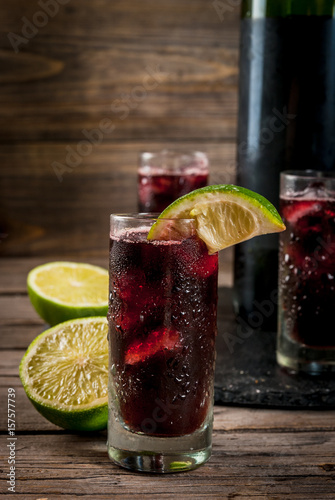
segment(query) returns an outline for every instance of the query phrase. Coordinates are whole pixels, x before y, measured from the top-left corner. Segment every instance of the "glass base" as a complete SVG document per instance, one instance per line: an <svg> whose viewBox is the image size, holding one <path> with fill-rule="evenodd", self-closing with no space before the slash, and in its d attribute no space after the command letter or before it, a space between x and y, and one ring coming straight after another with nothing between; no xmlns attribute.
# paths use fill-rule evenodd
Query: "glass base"
<svg viewBox="0 0 335 500"><path fill-rule="evenodd" d="M120 450L108 445L108 453L111 460L121 466L128 469L142 472L159 473L172 473L185 471L195 469L207 461L211 455L211 448L195 451L197 452L179 453L155 454L148 452L134 452L127 450Z"/></svg>
<svg viewBox="0 0 335 500"><path fill-rule="evenodd" d="M277 352L277 361L279 365L287 369L297 372L302 372L311 375L318 375L331 373L335 373L335 348L315 348L300 344L284 334L279 336Z"/></svg>
<svg viewBox="0 0 335 500"><path fill-rule="evenodd" d="M108 438L107 448L110 459L120 466L136 471L155 473L172 473L185 471L194 469L205 463L211 457L212 427L213 416L211 414L200 429L191 434L177 437L156 437L142 433L135 433L124 427L119 420L115 418L111 409L109 415Z"/></svg>

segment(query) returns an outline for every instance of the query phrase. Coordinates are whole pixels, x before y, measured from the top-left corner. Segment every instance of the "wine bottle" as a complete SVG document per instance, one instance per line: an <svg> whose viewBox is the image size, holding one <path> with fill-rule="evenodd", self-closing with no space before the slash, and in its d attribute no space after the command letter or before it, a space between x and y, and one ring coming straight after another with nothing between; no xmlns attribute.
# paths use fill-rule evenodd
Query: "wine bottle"
<svg viewBox="0 0 335 500"><path fill-rule="evenodd" d="M242 0L240 65L237 170L237 183L262 194L278 207L279 197L279 175L281 170L294 169L335 170L335 0ZM278 236L271 235L253 239L235 247L234 284L234 299L236 312L252 327L259 327L266 330L275 330L277 321L276 306L277 296Z"/></svg>

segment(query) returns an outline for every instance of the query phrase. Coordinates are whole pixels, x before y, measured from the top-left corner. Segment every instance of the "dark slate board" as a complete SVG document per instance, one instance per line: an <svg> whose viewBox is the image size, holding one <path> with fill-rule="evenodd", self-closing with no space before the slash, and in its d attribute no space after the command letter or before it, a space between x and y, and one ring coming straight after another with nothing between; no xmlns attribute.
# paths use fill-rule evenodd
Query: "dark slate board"
<svg viewBox="0 0 335 500"><path fill-rule="evenodd" d="M276 332L264 332L250 328L242 330L235 321L232 304L232 293L230 289L220 287L219 292L218 315L218 330L215 387L215 403L218 404L261 407L288 408L335 409L335 374L324 376L312 376L289 373L278 366L275 359L276 337Z"/></svg>

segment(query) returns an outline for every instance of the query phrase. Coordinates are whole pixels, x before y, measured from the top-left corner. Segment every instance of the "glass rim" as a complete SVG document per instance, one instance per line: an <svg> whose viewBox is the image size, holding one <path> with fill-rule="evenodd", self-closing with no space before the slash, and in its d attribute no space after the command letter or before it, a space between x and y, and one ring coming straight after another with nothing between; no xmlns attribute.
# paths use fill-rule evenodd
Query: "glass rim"
<svg viewBox="0 0 335 500"><path fill-rule="evenodd" d="M166 148L166 149L154 151L149 151L145 150L140 152L139 155L141 159L148 160L157 157L162 157L166 156L179 157L185 156L194 157L199 157L208 160L208 156L206 152L197 150L188 149L184 149L178 150L179 149Z"/></svg>
<svg viewBox="0 0 335 500"><path fill-rule="evenodd" d="M110 220L117 220L124 221L128 220L149 221L154 221L158 219L162 212L152 212L154 213L146 212L139 213L133 212L135 213L116 213L110 214ZM159 220L174 220L193 221L195 224L195 219L190 217L163 217Z"/></svg>
<svg viewBox="0 0 335 500"><path fill-rule="evenodd" d="M309 180L318 179L335 179L335 170L328 171L309 169L304 170L286 170L282 171L280 175L282 179L297 179L297 178Z"/></svg>

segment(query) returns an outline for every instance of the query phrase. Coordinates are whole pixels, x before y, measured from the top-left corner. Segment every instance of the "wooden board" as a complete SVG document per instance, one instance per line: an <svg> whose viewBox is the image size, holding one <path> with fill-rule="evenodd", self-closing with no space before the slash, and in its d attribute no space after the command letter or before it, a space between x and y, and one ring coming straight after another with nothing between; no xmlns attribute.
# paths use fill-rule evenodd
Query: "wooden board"
<svg viewBox="0 0 335 500"><path fill-rule="evenodd" d="M72 252L106 256L109 213L136 211L136 171L139 151L167 147L196 148L208 152L212 170L211 183L232 182L235 171L239 26L239 5L228 8L222 20L212 2L201 0L170 1L134 0L73 0L57 5L56 11L44 25L39 1L12 0L1 9L0 48L0 109L0 254L17 256L63 254ZM20 36L22 42L15 46L15 37ZM42 26L34 29L34 22Z"/></svg>
<svg viewBox="0 0 335 500"><path fill-rule="evenodd" d="M197 0L142 0L71 0L15 54L7 33L22 34L23 17L31 21L41 8L39 0L12 0L1 7L0 73L0 252L3 257L0 263L0 395L2 403L0 430L2 445L7 444L6 395L9 387L17 393L16 428L17 485L15 494L8 491L6 453L0 484L0 494L15 499L107 498L136 499L203 499L325 500L334 498L335 461L334 446L334 412L264 410L227 407L215 407L213 456L207 464L195 471L163 477L130 473L113 465L106 454L106 433L76 434L61 430L39 415L25 395L18 376L18 365L27 346L46 326L33 310L26 295L25 281L28 270L45 261L57 259L86 260L106 266L108 258L108 213L134 210L136 206L136 169L139 150L176 146L206 150L210 159L213 183L232 182L235 174L239 17L240 3ZM67 148L76 149L85 136L83 130L91 131L99 127L103 118L115 127L74 167L66 170L60 183L52 164L66 162ZM222 254L221 284L231 284L231 252ZM224 18L220 19L214 4L225 8ZM156 69L157 80L150 79L148 69Z"/></svg>
<svg viewBox="0 0 335 500"><path fill-rule="evenodd" d="M92 498L175 498L182 499L186 498L269 499L321 499L332 498L334 492L332 478L334 473L328 464L335 444L334 435L329 435L328 439L321 439L318 433L291 433L269 434L258 433L250 434L233 432L228 435L217 431L214 436L214 452L210 462L192 472L163 476L157 476L146 474L135 474L117 467L110 462L106 454L105 433L88 436L61 433L29 435L18 435L17 445L20 452L19 469L22 480L18 481L17 492L23 494L25 498L60 498L65 494L72 497L85 496ZM258 438L259 446L255 448L255 442Z"/></svg>
<svg viewBox="0 0 335 500"><path fill-rule="evenodd" d="M195 138L201 139L235 138L237 100L236 96L239 26L239 6L230 10L222 23L211 2L186 0L182 3L175 0L169 2L145 0L140 2L135 0L117 1L98 0L93 3L88 0L71 0L70 4L60 7L58 13L25 42L19 45L15 54L8 32L23 36L27 22L33 23L36 12L41 10L37 1L15 0L2 9L0 56L2 70L0 80L3 85L0 99L2 110L0 126L2 139L8 141L72 140L82 138L82 128L93 129L105 116L115 121L114 138ZM156 80L148 78L156 68ZM118 111L120 106L126 107L126 111ZM126 105L127 95L131 98Z"/></svg>
<svg viewBox="0 0 335 500"><path fill-rule="evenodd" d="M3 403L0 415L0 436L4 452L3 474L0 479L0 494L11 498L40 499L53 499L82 497L93 498L147 499L174 498L182 500L196 498L223 499L248 499L280 500L288 498L295 500L326 500L334 498L335 461L335 411L292 411L216 406L214 412L213 455L209 462L195 471L165 476L132 473L115 466L106 455L106 431L89 434L64 431L45 420L36 410L26 396L18 376L18 366L29 342L46 327L32 309L24 289L25 273L37 259L17 259L13 258L0 261L0 275L4 277L1 283L0 298L0 398ZM9 492L5 474L9 473L5 447L8 441L6 401L9 388L15 390L16 427L15 431L16 473L16 493ZM94 264L102 263L100 259L93 259Z"/></svg>
<svg viewBox="0 0 335 500"><path fill-rule="evenodd" d="M65 171L60 182L59 177L62 167L57 167L58 178L53 167L53 161L65 165L67 155L66 144L49 144L5 146L0 147L0 255L63 255L73 253L94 256L107 256L109 237L109 213L127 213L137 211L137 173L138 155L141 150L159 150L165 145L149 142L124 144L102 144L87 157L76 167ZM203 149L208 151L211 167L211 183L230 183L234 181L235 165L235 148L234 144L213 145L203 144ZM183 145L188 148L199 148L198 144L194 142Z"/></svg>

